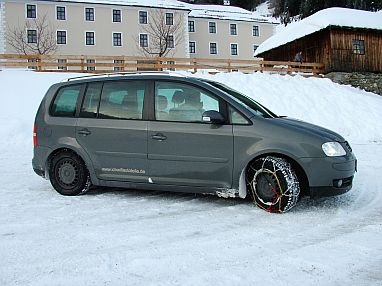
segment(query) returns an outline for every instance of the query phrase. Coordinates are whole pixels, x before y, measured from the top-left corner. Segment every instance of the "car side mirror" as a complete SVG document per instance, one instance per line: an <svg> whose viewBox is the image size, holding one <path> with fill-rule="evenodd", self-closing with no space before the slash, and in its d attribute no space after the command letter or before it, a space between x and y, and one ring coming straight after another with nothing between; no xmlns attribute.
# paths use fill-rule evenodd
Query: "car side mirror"
<svg viewBox="0 0 382 286"><path fill-rule="evenodd" d="M225 122L225 118L222 115L222 114L214 110L207 110L209 111L205 111L202 115L202 122L206 123L215 124L222 124Z"/></svg>

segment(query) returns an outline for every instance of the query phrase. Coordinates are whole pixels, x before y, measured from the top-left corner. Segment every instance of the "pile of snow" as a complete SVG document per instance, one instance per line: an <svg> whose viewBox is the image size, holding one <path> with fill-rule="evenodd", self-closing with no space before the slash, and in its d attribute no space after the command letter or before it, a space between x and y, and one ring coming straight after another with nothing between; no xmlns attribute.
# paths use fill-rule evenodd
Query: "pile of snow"
<svg viewBox="0 0 382 286"><path fill-rule="evenodd" d="M316 78L312 77L272 75L264 73L247 74L237 73L220 73L216 75L212 75L199 72L193 76L206 78L228 84L232 87L253 98L277 114L300 119L318 125L334 130L342 135L351 142L382 142L382 124L375 124L382 121L382 97L349 86L345 86L334 83L327 79ZM16 71L6 70L0 72L0 85L2 89L2 102L0 116L1 122L7 122L0 128L1 148L17 148L31 145L34 117L41 100L49 86L54 83L70 77L78 76L78 74L58 73L39 73L24 71Z"/></svg>
<svg viewBox="0 0 382 286"><path fill-rule="evenodd" d="M329 79L317 78L313 77L307 78L300 76L279 75L263 73L248 74L236 73L227 74L223 73L212 75L202 73L198 73L193 76L211 79L226 84L239 91L253 98L277 114L299 119L334 130L342 135L351 142L363 143L368 142L382 142L382 124L376 124L376 122L382 122L382 97L350 86L341 85L334 83Z"/></svg>
<svg viewBox="0 0 382 286"><path fill-rule="evenodd" d="M262 43L255 52L255 56L272 49L314 33L330 26L334 26L352 28L358 28L382 30L382 20L381 13L344 8L329 8L320 11L300 21L292 23L283 29L278 29L277 33Z"/></svg>
<svg viewBox="0 0 382 286"><path fill-rule="evenodd" d="M275 9L270 9L269 7L270 3L269 0L258 5L254 11L252 12L255 18L256 17L264 17L268 18L270 22L275 23L280 23L280 20L272 16L273 14L273 10Z"/></svg>

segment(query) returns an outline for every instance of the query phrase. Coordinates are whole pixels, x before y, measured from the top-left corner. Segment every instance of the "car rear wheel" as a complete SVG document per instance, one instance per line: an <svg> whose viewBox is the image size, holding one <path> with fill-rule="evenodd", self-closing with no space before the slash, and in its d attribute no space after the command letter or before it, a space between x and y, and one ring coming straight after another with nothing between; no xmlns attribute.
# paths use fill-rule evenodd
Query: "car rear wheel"
<svg viewBox="0 0 382 286"><path fill-rule="evenodd" d="M52 185L58 193L68 196L73 196L83 194L90 188L91 184L89 173L84 162L79 156L71 152L65 151L57 154L53 158L50 165L49 174L50 180Z"/></svg>
<svg viewBox="0 0 382 286"><path fill-rule="evenodd" d="M260 158L251 163L247 169L246 176L247 186L247 190L256 205L269 212L275 212L280 213L288 211L296 205L300 194L300 185L297 176L289 162L282 158L271 156Z"/></svg>

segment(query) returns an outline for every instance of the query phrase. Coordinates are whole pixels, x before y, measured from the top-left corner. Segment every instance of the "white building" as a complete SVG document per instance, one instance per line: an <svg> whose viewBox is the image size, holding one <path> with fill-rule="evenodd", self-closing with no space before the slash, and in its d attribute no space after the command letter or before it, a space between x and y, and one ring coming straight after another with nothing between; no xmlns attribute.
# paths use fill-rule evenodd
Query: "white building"
<svg viewBox="0 0 382 286"><path fill-rule="evenodd" d="M158 13L162 13L166 25L182 25L177 30L177 35L169 35L170 53L166 56L185 58L194 57L252 59L257 46L273 34L275 24L264 18L256 17L250 12L240 8L228 6L204 5L194 5L172 0L60 0L53 1L0 0L0 53L12 54L18 52L7 42L5 34L11 30L25 27L25 37L28 42L35 43L38 37L38 30L34 27L35 21L45 17L50 28L53 32L58 48L55 54L62 55L90 55L127 56L142 56L144 47L149 48L154 45L155 40L151 34L147 31Z"/></svg>

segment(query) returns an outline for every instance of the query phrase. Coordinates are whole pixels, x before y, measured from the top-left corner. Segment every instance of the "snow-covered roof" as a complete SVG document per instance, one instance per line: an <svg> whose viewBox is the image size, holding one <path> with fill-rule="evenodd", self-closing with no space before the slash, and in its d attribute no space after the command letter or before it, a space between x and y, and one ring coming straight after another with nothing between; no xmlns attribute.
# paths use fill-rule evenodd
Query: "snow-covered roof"
<svg viewBox="0 0 382 286"><path fill-rule="evenodd" d="M324 29L330 26L334 26L352 28L371 29L382 30L382 11L377 12L373 12L343 8L329 8L320 11L298 22L292 23L280 30L274 35L262 43L255 52L255 56L267 51L298 39Z"/></svg>
<svg viewBox="0 0 382 286"><path fill-rule="evenodd" d="M189 13L189 17L201 18L220 19L224 20L245 21L268 22L273 22L267 17L263 16L258 13L252 12L239 7L230 6L214 5L204 5L188 4L187 7L192 11Z"/></svg>
<svg viewBox="0 0 382 286"><path fill-rule="evenodd" d="M172 9L189 10L186 3L181 2L176 0L60 0L63 2L76 2L81 3L104 4L116 5L131 6L150 7L159 8Z"/></svg>

